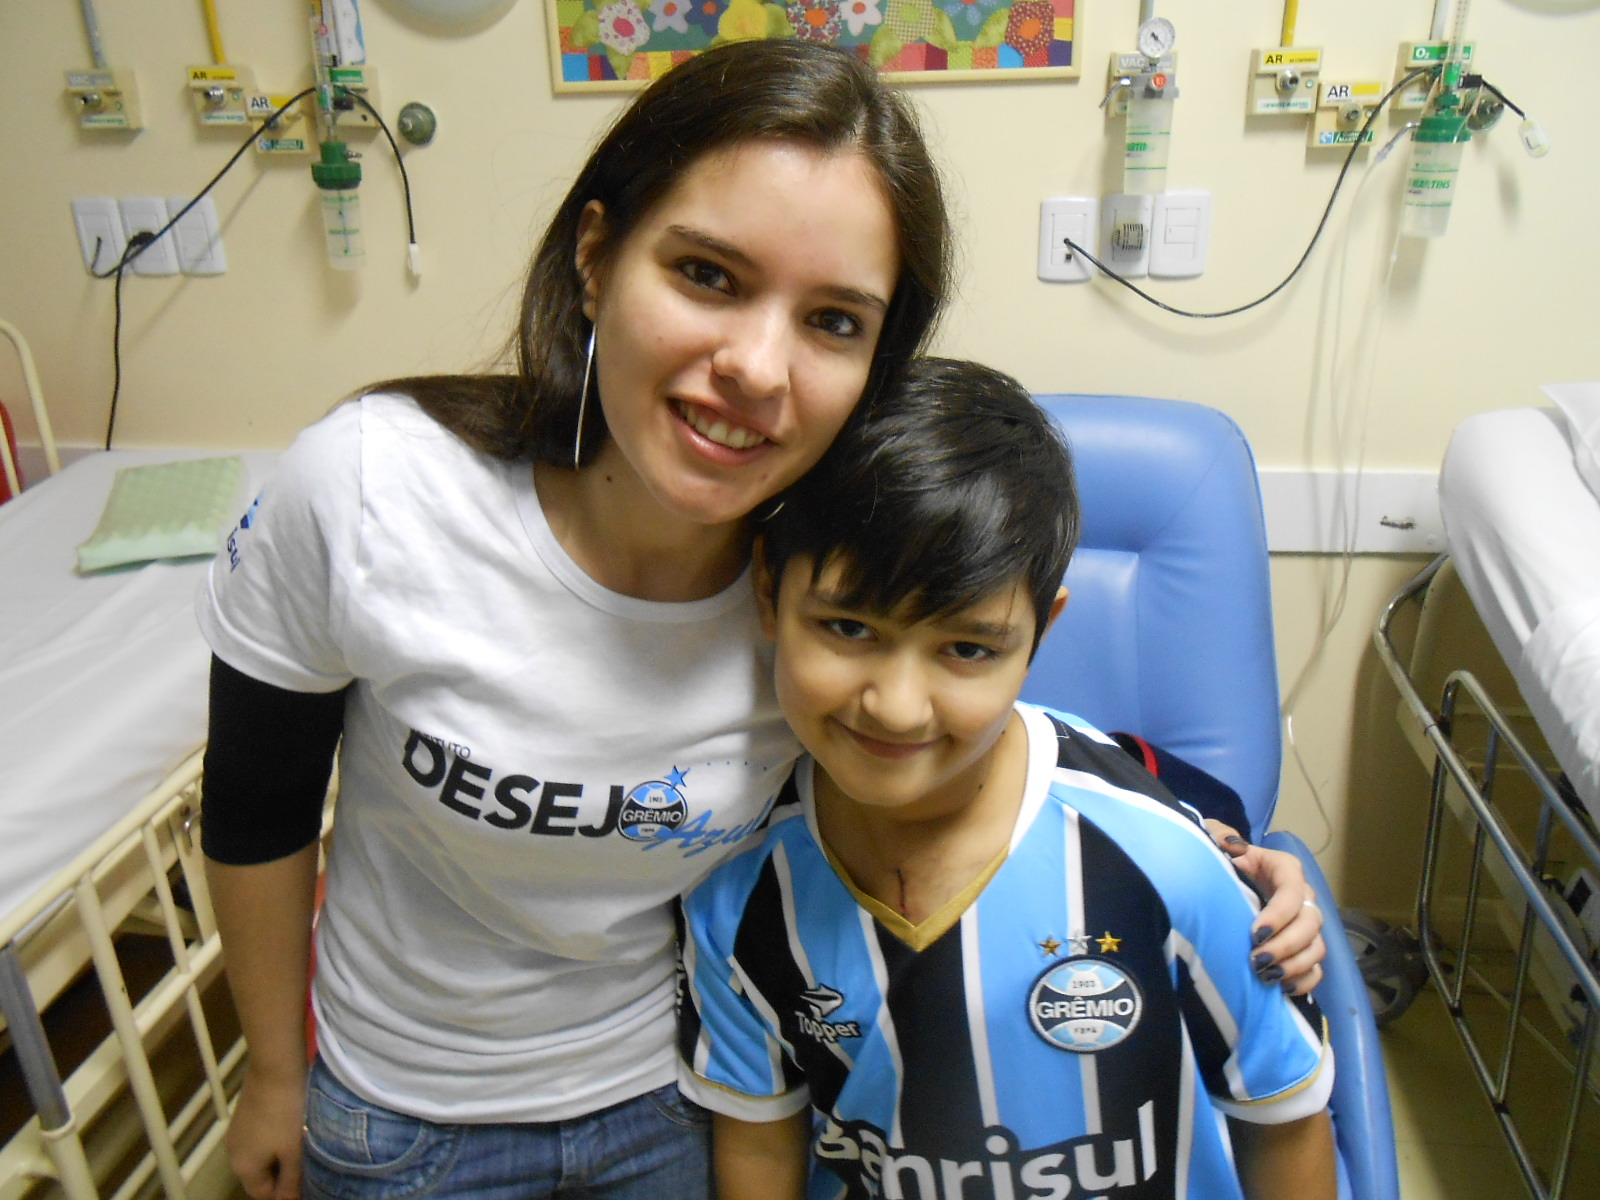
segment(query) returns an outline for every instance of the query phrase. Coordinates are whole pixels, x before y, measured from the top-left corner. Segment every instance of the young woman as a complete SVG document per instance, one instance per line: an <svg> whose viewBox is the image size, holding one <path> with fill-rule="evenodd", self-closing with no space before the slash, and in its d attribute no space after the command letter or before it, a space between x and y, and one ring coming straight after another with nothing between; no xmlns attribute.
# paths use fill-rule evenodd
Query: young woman
<svg viewBox="0 0 1600 1200"><path fill-rule="evenodd" d="M249 1066L228 1141L235 1168L251 1196L687 1197L709 1195L706 1119L673 1086L675 961L671 901L758 827L799 749L780 718L746 569L761 508L814 464L855 409L919 350L947 292L949 235L938 177L909 110L856 58L802 43L760 41L704 53L641 92L599 144L544 235L525 288L512 375L413 379L379 386L303 432L213 568L199 618L215 652L204 830L232 988L250 1044ZM341 736L338 817L317 936L317 1059L307 1079L304 1011L321 795ZM1278 938L1264 946L1296 974L1321 955L1298 869L1268 861Z"/></svg>

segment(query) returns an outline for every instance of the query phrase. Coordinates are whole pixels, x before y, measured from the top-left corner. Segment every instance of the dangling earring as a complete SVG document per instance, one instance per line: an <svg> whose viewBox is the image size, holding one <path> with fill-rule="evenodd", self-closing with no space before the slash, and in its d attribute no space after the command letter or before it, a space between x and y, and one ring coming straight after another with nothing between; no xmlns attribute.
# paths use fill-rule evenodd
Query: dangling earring
<svg viewBox="0 0 1600 1200"><path fill-rule="evenodd" d="M595 327L591 325L587 348L586 358L574 446L573 459L573 467L576 471L580 465L583 427L595 348Z"/></svg>

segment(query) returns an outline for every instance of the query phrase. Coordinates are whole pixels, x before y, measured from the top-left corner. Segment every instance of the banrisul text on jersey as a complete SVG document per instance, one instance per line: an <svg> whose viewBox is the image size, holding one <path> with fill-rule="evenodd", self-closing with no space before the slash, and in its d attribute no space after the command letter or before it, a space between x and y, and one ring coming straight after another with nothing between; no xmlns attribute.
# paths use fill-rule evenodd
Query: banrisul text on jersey
<svg viewBox="0 0 1600 1200"><path fill-rule="evenodd" d="M945 1157L891 1149L883 1131L861 1121L842 1124L829 1116L814 1142L814 1155L825 1163L848 1164L862 1191L894 1200L1063 1200L1076 1196L1117 1196L1157 1176L1159 1165L1152 1101L1137 1110L1138 1125L1131 1136L1089 1135L1030 1149L1020 1149L1015 1135L1003 1126L985 1130L982 1157Z"/></svg>

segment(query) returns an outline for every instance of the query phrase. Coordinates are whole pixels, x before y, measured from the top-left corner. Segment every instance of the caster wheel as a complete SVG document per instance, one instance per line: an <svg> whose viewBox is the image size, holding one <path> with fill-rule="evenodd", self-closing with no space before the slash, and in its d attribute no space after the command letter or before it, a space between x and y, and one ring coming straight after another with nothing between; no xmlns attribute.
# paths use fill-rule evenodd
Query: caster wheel
<svg viewBox="0 0 1600 1200"><path fill-rule="evenodd" d="M1341 909L1340 914L1348 941L1366 986L1376 1022L1381 1026L1395 1020L1407 1010L1427 981L1428 971L1414 938L1405 931L1392 928L1386 923L1359 910Z"/></svg>

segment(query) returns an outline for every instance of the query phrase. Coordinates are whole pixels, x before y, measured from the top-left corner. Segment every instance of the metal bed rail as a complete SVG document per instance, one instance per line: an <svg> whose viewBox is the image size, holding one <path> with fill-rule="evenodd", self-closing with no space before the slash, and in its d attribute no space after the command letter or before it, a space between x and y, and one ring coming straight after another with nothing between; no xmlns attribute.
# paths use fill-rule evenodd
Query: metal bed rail
<svg viewBox="0 0 1600 1200"><path fill-rule="evenodd" d="M35 1114L0 1151L0 1198L21 1195L40 1181L55 1180L70 1200L100 1200L109 1185L111 1200L131 1200L158 1185L170 1200L185 1200L196 1175L217 1151L228 1121L245 1043L239 1036L218 1052L202 1001L203 992L221 973L221 946L207 890L197 828L201 755L199 750L128 815L0 924L0 1004ZM31 984L27 962L45 959L76 938L83 940L113 1029L64 1080L40 1015L58 988ZM164 935L171 963L164 975L135 1002L118 959L115 936L130 926ZM169 1116L150 1056L186 1020L198 1058L199 1080ZM138 1120L109 1121L111 1146L101 1146L85 1132L117 1099L131 1094ZM137 1155L126 1170L116 1164L132 1151Z"/></svg>
<svg viewBox="0 0 1600 1200"><path fill-rule="evenodd" d="M1600 869L1600 841L1471 672L1457 670L1446 676L1437 712L1420 696L1392 638L1393 623L1406 604L1420 604L1448 556L1440 555L1407 584L1387 606L1374 634L1378 655L1397 686L1405 706L1435 752L1424 860L1416 913L1423 957L1532 1195L1539 1200L1565 1200L1579 1120L1586 1090L1591 1088L1600 1014L1600 958L1573 919L1552 904L1545 880L1555 836L1564 835L1595 871ZM1546 955L1552 946L1575 980L1570 996L1580 1011L1573 1037L1572 1078L1553 1166L1542 1174L1511 1108L1509 1093L1536 947ZM1515 970L1507 999L1506 1037L1499 1053L1486 1049L1467 1018L1462 1002L1474 934L1482 912L1486 872L1502 892L1514 892L1523 909L1515 941ZM1449 789L1453 783L1467 803L1456 815L1470 827L1471 846L1463 918L1452 961L1445 960L1435 911L1440 880L1440 850ZM1531 839L1520 838L1495 800L1496 773L1507 751L1539 792L1537 831ZM1476 775L1451 740L1465 702L1488 722L1481 769Z"/></svg>

